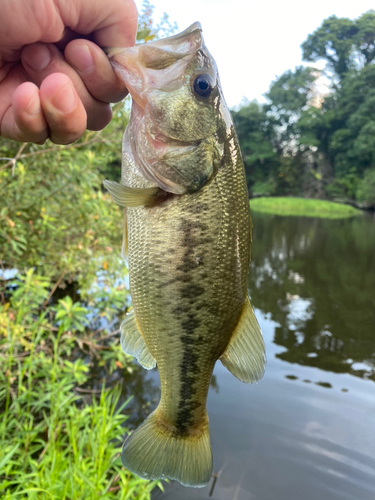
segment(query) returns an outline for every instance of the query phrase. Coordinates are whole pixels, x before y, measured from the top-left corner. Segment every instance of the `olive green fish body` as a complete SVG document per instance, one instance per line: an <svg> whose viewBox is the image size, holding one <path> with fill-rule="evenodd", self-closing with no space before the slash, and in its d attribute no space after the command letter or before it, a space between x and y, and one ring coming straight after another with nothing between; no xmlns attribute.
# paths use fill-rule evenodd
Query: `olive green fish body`
<svg viewBox="0 0 375 500"><path fill-rule="evenodd" d="M196 431L204 422L207 392L214 364L224 351L237 324L247 295L246 283L250 251L250 215L242 162L238 153L235 161L230 157L211 182L198 192L184 196L176 196L167 204L151 208L140 207L127 209L130 287L135 313L147 345L158 365L162 389L160 416L181 435ZM233 189L227 190L229 180ZM233 212L234 204L238 209Z"/></svg>
<svg viewBox="0 0 375 500"><path fill-rule="evenodd" d="M158 367L161 384L161 399L157 408L126 441L122 453L122 462L129 469L144 478L174 478L187 486L204 486L210 479L212 472L212 459L206 403L208 389L215 363L219 359L236 377L245 382L255 382L263 376L265 359L263 338L247 295L247 277L250 259L251 221L244 167L233 123L223 97L215 62L204 44L199 23L195 23L181 34L137 47L114 51L115 69L124 80L133 98L131 118L124 135L121 185L109 180L104 182L115 201L125 208L124 235L128 252L129 277L133 309L121 326L121 344L125 352L136 357L145 368Z"/></svg>

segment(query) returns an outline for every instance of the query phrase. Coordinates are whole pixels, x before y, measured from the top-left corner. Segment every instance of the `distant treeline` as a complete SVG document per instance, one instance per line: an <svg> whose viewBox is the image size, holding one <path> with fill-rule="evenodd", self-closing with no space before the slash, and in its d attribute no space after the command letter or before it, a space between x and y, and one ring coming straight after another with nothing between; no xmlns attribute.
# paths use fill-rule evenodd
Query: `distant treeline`
<svg viewBox="0 0 375 500"><path fill-rule="evenodd" d="M272 83L266 96L269 103L262 105L255 101L248 103L232 113L236 126L245 162L247 180L251 196L268 195L302 195L308 197L324 198L347 202L366 208L375 207L375 11L371 10L355 20L333 16L323 21L322 25L302 44L303 60L307 62L326 61L324 72L312 67L299 66L294 71L288 70Z"/></svg>

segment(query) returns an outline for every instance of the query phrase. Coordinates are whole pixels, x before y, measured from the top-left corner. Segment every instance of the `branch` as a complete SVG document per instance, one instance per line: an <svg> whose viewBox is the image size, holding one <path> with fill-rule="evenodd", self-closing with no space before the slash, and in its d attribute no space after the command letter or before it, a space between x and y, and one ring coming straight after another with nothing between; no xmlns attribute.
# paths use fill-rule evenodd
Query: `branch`
<svg viewBox="0 0 375 500"><path fill-rule="evenodd" d="M6 168L11 165L12 165L12 176L14 175L14 171L15 169L17 160L19 159L22 153L22 152L28 143L22 143L15 157L13 158L4 157L0 158L0 160L9 160L7 164L0 169L0 171Z"/></svg>
<svg viewBox="0 0 375 500"><path fill-rule="evenodd" d="M64 271L61 275L58 280L53 287L50 293L43 303L42 308L44 309L52 296L60 284L66 273L66 271Z"/></svg>
<svg viewBox="0 0 375 500"><path fill-rule="evenodd" d="M10 158L6 157L0 158L0 160L10 160L4 166L0 168L0 171L5 169L12 165L13 167L13 172L17 160L26 158L42 154L69 149L77 148L86 146L98 141L99 136L102 131L100 131L95 134L94 138L80 143L76 143L62 147L60 146L54 146L50 148L42 149L35 151L30 153L22 154L22 152L28 143L23 143L19 150L14 158ZM105 137L99 142L106 142Z"/></svg>
<svg viewBox="0 0 375 500"><path fill-rule="evenodd" d="M97 141L99 134L99 132L93 139L80 143L75 143L68 146L61 147L57 146L41 150L36 151L22 155L20 158L25 158L37 155L61 150L70 149L81 147L91 144Z"/></svg>
<svg viewBox="0 0 375 500"><path fill-rule="evenodd" d="M0 157L0 161L3 160L9 161L4 166L0 168L0 172L13 164L13 174L15 165L18 159L21 159L33 156L51 152L58 151L62 149L70 149L77 148L89 145L97 141L98 138L103 131L102 129L95 134L94 138L81 143L76 143L62 147L60 146L56 146L49 148L36 151L22 155L22 152L29 143L28 142L22 143L21 147L14 158L4 157ZM122 101L115 105L112 109L113 114L117 112L124 104ZM107 142L107 139L103 138L101 142Z"/></svg>

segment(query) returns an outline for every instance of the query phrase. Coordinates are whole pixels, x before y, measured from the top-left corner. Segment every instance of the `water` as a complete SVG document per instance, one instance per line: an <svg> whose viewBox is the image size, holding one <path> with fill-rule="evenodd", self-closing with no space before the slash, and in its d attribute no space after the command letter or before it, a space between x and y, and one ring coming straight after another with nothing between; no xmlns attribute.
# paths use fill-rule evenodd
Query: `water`
<svg viewBox="0 0 375 500"><path fill-rule="evenodd" d="M156 492L153 499L168 500L189 500L210 498L220 500L375 500L375 221L371 216L336 221L317 219L291 218L254 214L254 234L249 292L264 334L268 359L266 374L261 382L253 386L245 385L233 377L219 362L216 367L214 387L209 391L208 404L215 472L218 477L213 489L213 482L203 489L184 488L176 482L166 485L166 493ZM157 386L157 375L155 371L150 377Z"/></svg>

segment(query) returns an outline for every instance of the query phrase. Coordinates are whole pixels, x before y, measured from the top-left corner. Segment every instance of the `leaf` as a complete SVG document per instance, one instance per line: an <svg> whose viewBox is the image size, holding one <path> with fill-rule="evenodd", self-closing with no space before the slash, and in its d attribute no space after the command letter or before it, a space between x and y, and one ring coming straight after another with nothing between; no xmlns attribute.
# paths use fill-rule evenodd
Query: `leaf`
<svg viewBox="0 0 375 500"><path fill-rule="evenodd" d="M7 463L12 457L18 449L21 443L18 443L18 444L14 446L10 452L4 457L2 459L0 462L0 470L4 470L5 467Z"/></svg>
<svg viewBox="0 0 375 500"><path fill-rule="evenodd" d="M8 217L6 215L6 219L9 225L13 228L15 227L15 225L14 221L13 221Z"/></svg>

